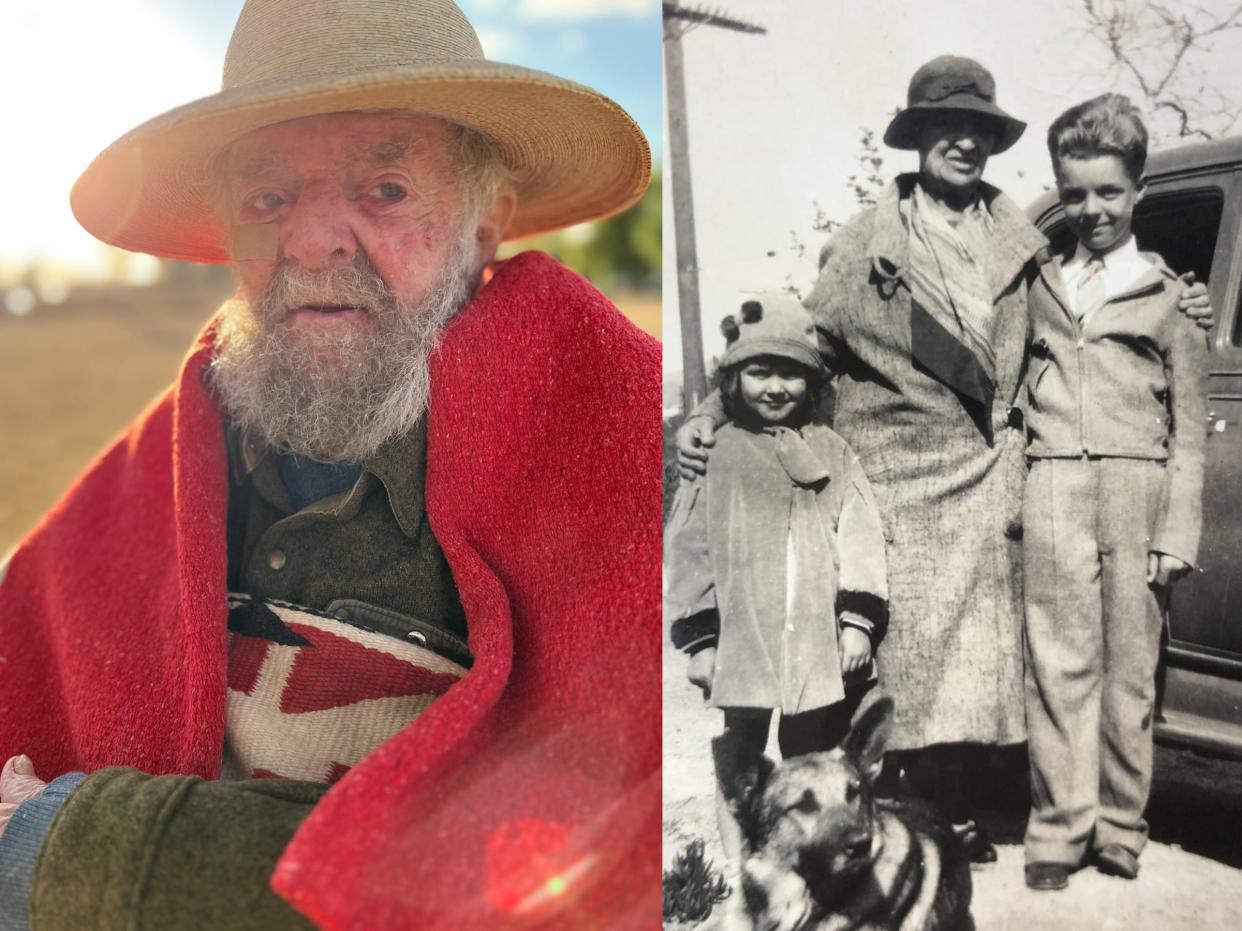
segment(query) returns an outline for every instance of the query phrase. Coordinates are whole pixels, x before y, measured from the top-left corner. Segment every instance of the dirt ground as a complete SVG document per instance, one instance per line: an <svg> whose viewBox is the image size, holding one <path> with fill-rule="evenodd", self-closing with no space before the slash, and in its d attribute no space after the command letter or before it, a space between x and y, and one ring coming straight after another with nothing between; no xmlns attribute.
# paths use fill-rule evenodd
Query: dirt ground
<svg viewBox="0 0 1242 931"><path fill-rule="evenodd" d="M998 845L999 862L975 869L972 913L979 931L1197 931L1242 928L1242 763L1206 759L1186 751L1157 750L1156 781L1149 812L1152 840L1143 855L1140 876L1133 882L1105 876L1090 868L1074 875L1066 891L1035 893L1024 887L1021 840L1026 812L1021 751L1006 760L1005 779L979 818ZM708 856L718 865L723 861L716 835L708 741L720 728L720 713L705 708L697 690L684 679L685 658L666 645L664 675L664 863L667 869L676 853L696 836L705 839ZM696 926L677 925L678 931L710 931L715 922L711 919Z"/></svg>

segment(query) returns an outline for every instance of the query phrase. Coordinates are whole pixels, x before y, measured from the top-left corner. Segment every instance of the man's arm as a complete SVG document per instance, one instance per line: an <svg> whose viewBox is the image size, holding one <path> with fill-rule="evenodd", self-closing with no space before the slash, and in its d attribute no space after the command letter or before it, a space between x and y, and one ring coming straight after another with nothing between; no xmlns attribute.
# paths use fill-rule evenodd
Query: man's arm
<svg viewBox="0 0 1242 931"><path fill-rule="evenodd" d="M10 828L0 839L0 873L29 877L25 890L5 889L6 900L0 904L0 928L39 931L141 927L251 931L312 928L310 924L270 890L268 882L280 854L327 787L317 783L286 780L211 782L188 776L150 776L131 769L106 769L83 779L55 780L43 795L19 807Z"/></svg>

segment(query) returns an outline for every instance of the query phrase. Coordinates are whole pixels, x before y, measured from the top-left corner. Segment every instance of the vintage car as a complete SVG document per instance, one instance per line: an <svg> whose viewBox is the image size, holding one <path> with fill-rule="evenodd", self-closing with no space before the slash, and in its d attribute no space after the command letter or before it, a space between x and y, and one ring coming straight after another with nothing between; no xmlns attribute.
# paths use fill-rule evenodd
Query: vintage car
<svg viewBox="0 0 1242 931"><path fill-rule="evenodd" d="M1191 272L1208 284L1216 322L1210 335L1208 441L1204 495L1204 522L1199 571L1172 587L1170 618L1159 681L1155 737L1161 742L1242 759L1242 312L1242 137L1184 146L1152 154L1147 165L1148 192L1135 211L1134 230L1141 248L1159 253L1178 273ZM1034 222L1048 235L1055 249L1068 249L1071 239L1054 191L1035 202L1029 212Z"/></svg>

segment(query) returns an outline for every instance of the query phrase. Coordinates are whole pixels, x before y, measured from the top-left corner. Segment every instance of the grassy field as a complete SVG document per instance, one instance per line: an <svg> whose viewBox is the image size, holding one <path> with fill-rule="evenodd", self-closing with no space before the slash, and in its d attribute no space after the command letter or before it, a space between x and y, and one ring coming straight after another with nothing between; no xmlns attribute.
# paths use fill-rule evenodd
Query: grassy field
<svg viewBox="0 0 1242 931"><path fill-rule="evenodd" d="M45 308L21 318L0 313L0 490L0 557L18 541L98 453L172 381L192 341L226 294L209 291L183 295L180 303L169 307L167 293L133 290L119 299L93 302L88 306ZM660 301L658 293L619 296L618 306L645 331L660 335Z"/></svg>

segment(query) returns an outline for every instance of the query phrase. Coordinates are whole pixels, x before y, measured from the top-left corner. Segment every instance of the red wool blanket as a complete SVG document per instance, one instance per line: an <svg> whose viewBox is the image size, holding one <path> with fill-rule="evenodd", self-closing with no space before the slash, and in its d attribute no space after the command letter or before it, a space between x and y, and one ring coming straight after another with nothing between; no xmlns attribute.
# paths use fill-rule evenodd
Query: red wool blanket
<svg viewBox="0 0 1242 931"><path fill-rule="evenodd" d="M659 348L591 286L544 255L530 252L509 261L449 327L432 363L426 495L427 514L454 574L468 621L474 668L411 725L366 757L332 788L286 848L272 881L275 890L322 927L336 929L655 928L659 922L660 692L659 548L660 534ZM96 462L18 548L0 585L0 758L26 752L43 776L124 764L152 773L218 774L224 737L226 689L226 458L221 417L202 383L212 340L210 328L196 344L177 383Z"/></svg>

